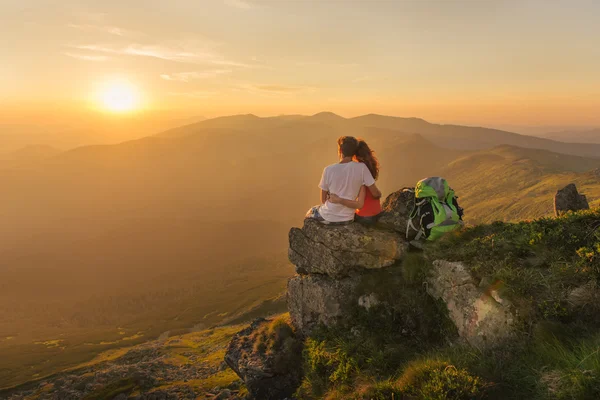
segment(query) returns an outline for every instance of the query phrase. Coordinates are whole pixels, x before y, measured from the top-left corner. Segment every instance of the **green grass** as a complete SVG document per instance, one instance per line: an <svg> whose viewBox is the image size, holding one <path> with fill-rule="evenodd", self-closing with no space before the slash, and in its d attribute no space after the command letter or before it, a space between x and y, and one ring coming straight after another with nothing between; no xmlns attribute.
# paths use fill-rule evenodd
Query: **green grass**
<svg viewBox="0 0 600 400"><path fill-rule="evenodd" d="M468 228L429 246L426 253L429 259L444 259L452 261L466 261L473 276L487 285L502 290L530 320L552 320L565 323L573 323L578 320L587 319L586 323L600 323L598 303L581 308L571 307L569 296L573 289L597 281L600 277L600 208L576 213L570 213L558 218L545 218L517 223L497 223Z"/></svg>
<svg viewBox="0 0 600 400"><path fill-rule="evenodd" d="M406 366L401 376L397 379L393 379L360 386L353 397L357 399L385 400L394 398L401 399L405 398L416 399L441 400L467 400L481 397L485 394L486 385L480 378L472 375L464 369L458 369L454 365L439 361L431 360L419 360Z"/></svg>
<svg viewBox="0 0 600 400"><path fill-rule="evenodd" d="M127 394L133 391L136 386L134 380L130 378L126 378L110 384L106 386L102 389L95 392L91 393L84 398L84 400L95 400L112 399L118 395L123 393Z"/></svg>

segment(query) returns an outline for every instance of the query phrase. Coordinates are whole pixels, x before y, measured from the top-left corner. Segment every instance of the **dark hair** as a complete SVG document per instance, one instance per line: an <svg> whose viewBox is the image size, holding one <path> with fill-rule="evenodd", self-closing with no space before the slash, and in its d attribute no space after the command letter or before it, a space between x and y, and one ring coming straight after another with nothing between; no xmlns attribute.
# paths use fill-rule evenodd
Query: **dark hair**
<svg viewBox="0 0 600 400"><path fill-rule="evenodd" d="M358 139L358 144L356 152L354 158L356 161L364 163L367 167L371 173L374 179L378 179L379 169L379 163L374 151L370 149L367 143L363 139Z"/></svg>
<svg viewBox="0 0 600 400"><path fill-rule="evenodd" d="M356 153L359 144L357 139L351 136L343 136L338 138L338 153L344 157L353 157Z"/></svg>

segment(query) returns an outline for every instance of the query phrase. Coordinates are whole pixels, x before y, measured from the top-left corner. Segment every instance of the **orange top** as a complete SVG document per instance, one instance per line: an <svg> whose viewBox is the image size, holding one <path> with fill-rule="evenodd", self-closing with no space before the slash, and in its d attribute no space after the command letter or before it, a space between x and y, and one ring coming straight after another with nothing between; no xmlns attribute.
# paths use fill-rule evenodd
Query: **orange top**
<svg viewBox="0 0 600 400"><path fill-rule="evenodd" d="M363 207L355 212L356 214L363 217L370 217L375 216L382 212L380 201L379 199L375 199L372 195L369 189L367 188Z"/></svg>

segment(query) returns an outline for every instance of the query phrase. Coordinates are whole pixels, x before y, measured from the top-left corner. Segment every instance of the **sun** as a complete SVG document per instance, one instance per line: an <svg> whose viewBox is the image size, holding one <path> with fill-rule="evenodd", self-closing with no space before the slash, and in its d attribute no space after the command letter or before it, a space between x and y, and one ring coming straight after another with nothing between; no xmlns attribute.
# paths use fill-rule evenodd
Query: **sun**
<svg viewBox="0 0 600 400"><path fill-rule="evenodd" d="M127 81L113 81L104 85L100 92L100 101L103 108L109 111L117 113L121 113L133 111L139 107L139 96L137 88Z"/></svg>

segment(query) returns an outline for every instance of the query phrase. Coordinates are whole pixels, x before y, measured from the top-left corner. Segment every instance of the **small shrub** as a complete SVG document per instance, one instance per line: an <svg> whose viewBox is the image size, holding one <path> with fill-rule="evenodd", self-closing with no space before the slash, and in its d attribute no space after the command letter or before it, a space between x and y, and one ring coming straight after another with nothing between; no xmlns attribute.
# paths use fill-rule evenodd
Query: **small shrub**
<svg viewBox="0 0 600 400"><path fill-rule="evenodd" d="M458 369L453 365L438 361L425 361L413 364L406 368L402 376L396 384L399 392L403 394L421 399L442 400L458 400L480 398L484 395L485 386L479 377L473 376L464 369Z"/></svg>
<svg viewBox="0 0 600 400"><path fill-rule="evenodd" d="M253 351L259 353L272 357L274 369L278 371L288 371L296 368L301 364L302 344L296 337L294 330L289 321L289 315L282 315L269 322L262 325L259 330L255 331L249 340L253 340Z"/></svg>

